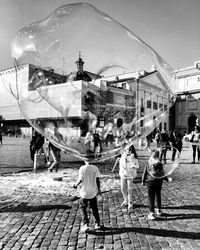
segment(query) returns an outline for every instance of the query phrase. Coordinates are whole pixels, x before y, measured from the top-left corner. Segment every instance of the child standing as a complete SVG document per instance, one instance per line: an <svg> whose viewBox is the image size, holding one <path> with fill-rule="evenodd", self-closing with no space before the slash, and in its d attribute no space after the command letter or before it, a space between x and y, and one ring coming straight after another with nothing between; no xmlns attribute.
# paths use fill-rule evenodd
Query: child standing
<svg viewBox="0 0 200 250"><path fill-rule="evenodd" d="M121 190L124 200L121 206L127 206L128 204L128 209L131 209L132 207L132 196L133 180L137 175L137 169L139 168L139 164L137 159L137 155L135 149L133 145L132 145L124 151L119 161L119 173L121 181Z"/></svg>
<svg viewBox="0 0 200 250"><path fill-rule="evenodd" d="M82 222L81 231L84 232L89 229L89 221L87 211L87 207L89 203L91 210L92 208L93 215L95 219L95 229L101 229L102 227L100 224L100 220L97 202L97 194L101 194L100 185L100 175L101 177L99 170L95 165L89 163L95 157L92 155L88 155L88 159L86 160L85 161L85 165L81 166L79 170L79 176L77 182L73 186L73 188L77 188L78 185L82 184L80 191L80 207L82 215Z"/></svg>
<svg viewBox="0 0 200 250"><path fill-rule="evenodd" d="M166 180L167 182L171 181L170 178L166 177L164 172L163 165L160 161L159 159L160 155L160 151L157 149L150 158L148 162L148 164L145 168L142 177L142 185L144 185L147 179L147 185L149 201L149 209L148 220L155 220L155 211L157 216L162 216L161 207L161 193L163 180ZM157 208L155 209L154 210L155 204L155 198L157 203Z"/></svg>

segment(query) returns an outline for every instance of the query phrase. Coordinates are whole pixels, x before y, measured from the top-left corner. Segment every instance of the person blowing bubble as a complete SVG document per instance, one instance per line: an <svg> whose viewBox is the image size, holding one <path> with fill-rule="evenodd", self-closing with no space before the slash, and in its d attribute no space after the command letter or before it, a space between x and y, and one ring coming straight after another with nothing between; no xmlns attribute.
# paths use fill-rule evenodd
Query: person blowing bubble
<svg viewBox="0 0 200 250"><path fill-rule="evenodd" d="M101 175L98 168L94 165L90 163L94 158L94 154L92 152L88 152L87 154L87 158L85 161L85 165L81 166L79 170L79 176L77 182L72 187L76 189L81 183L80 196L80 206L82 217L82 221L81 232L86 232L89 228L89 220L87 212L88 203L90 205L90 209L92 209L93 214L95 221L95 229L100 229L104 227L100 224L100 219L97 202L97 195L101 195L100 183L100 179Z"/></svg>
<svg viewBox="0 0 200 250"><path fill-rule="evenodd" d="M156 219L155 215L160 216L164 215L163 214L161 210L161 193L163 181L164 180L171 183L172 179L172 178L166 176L166 174L164 170L163 165L160 160L161 151L160 149L156 149L150 158L149 157L148 163L144 169L144 171L142 177L142 185L145 185L146 180L147 182L147 186L149 202L149 213L147 217L148 220L154 220ZM157 204L157 208L155 210L155 199Z"/></svg>

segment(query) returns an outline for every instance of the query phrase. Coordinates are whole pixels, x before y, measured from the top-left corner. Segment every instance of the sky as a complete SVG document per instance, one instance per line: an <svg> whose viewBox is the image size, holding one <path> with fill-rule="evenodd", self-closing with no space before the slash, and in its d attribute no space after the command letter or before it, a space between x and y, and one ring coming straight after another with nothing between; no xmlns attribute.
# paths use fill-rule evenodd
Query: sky
<svg viewBox="0 0 200 250"><path fill-rule="evenodd" d="M195 61L200 61L200 52L199 48L200 42L200 0L114 0L81 0L95 6L96 8L105 13L132 31L159 53L164 60L175 70L193 66ZM0 71L13 66L13 61L11 55L10 45L12 40L20 29L34 22L39 21L45 18L54 10L62 5L81 2L81 1L68 0L0 0L0 31L1 35L0 40Z"/></svg>

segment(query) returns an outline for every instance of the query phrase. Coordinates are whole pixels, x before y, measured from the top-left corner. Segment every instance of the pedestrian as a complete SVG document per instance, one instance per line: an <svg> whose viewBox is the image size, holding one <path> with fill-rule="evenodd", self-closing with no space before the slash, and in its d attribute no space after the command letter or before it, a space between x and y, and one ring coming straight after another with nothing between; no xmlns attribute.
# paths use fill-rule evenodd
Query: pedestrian
<svg viewBox="0 0 200 250"><path fill-rule="evenodd" d="M152 133L149 133L146 137L146 144L144 148L145 149L147 149L150 153L151 151L151 150L150 146L153 141L153 138Z"/></svg>
<svg viewBox="0 0 200 250"><path fill-rule="evenodd" d="M35 153L38 153L43 150L44 138L41 134L36 131L34 131L30 142L30 156L33 164L34 160L34 157Z"/></svg>
<svg viewBox="0 0 200 250"><path fill-rule="evenodd" d="M91 164L91 162L94 158L94 153L92 152L88 152L87 157L88 157L85 161L85 165L81 166L79 170L79 176L77 182L73 186L73 188L77 188L81 183L80 196L80 207L82 215L82 222L81 231L84 232L89 229L89 220L87 211L88 203L89 205L91 210L92 210L95 221L95 229L100 229L103 227L100 223L100 218L98 208L97 199L97 195L101 195L100 184L100 178L101 176L99 170L95 165Z"/></svg>
<svg viewBox="0 0 200 250"><path fill-rule="evenodd" d="M54 143L49 142L49 150L52 157L53 158L53 162L52 163L48 169L49 172L52 172L55 167L55 169L56 173L58 171L61 155L61 149L60 149L53 144Z"/></svg>
<svg viewBox="0 0 200 250"><path fill-rule="evenodd" d="M166 165L166 158L167 150L170 150L171 149L170 144L169 137L167 133L163 128L160 135L160 146L161 148L162 146L161 151L160 159L162 162L163 160Z"/></svg>
<svg viewBox="0 0 200 250"><path fill-rule="evenodd" d="M96 156L99 156L102 151L102 141L99 133L96 129L93 135L94 148L94 152Z"/></svg>
<svg viewBox="0 0 200 250"><path fill-rule="evenodd" d="M179 153L181 153L183 144L182 141L182 137L181 133L178 133L174 131L172 131L170 137L170 142L171 142L173 147L172 156L172 161L176 160L175 159L176 153L178 149Z"/></svg>
<svg viewBox="0 0 200 250"><path fill-rule="evenodd" d="M192 132L191 133L191 137L190 141L192 144L193 157L193 161L190 163L194 164L196 159L196 153L197 151L198 163L200 160L200 149L198 145L197 145L199 142L200 138L200 134L199 131L200 133L199 129L200 130L198 126L195 126Z"/></svg>
<svg viewBox="0 0 200 250"><path fill-rule="evenodd" d="M123 197L124 200L121 206L128 206L128 209L131 209L133 205L132 202L132 196L133 180L137 175L137 170L139 167L139 165L136 152L134 147L132 144L130 147L126 148L122 154L120 159L119 162L119 174L121 182L121 190Z"/></svg>
<svg viewBox="0 0 200 250"><path fill-rule="evenodd" d="M45 137L44 145L43 146L45 157L45 161L49 167L50 163L51 165L50 158L50 151L49 144L49 140Z"/></svg>
<svg viewBox="0 0 200 250"><path fill-rule="evenodd" d="M157 149L160 145L160 139L161 135L160 137L160 131L158 130L155 135L156 145L157 143Z"/></svg>
<svg viewBox="0 0 200 250"><path fill-rule="evenodd" d="M94 150L94 142L93 131L91 130L89 130L86 135L85 138L85 145L87 150L95 151Z"/></svg>
<svg viewBox="0 0 200 250"><path fill-rule="evenodd" d="M0 131L0 140L1 146L3 142L1 141L3 141L2 134Z"/></svg>
<svg viewBox="0 0 200 250"><path fill-rule="evenodd" d="M161 210L161 192L162 188L163 180L166 180L168 182L172 181L170 180L172 179L165 176L165 172L163 168L163 165L159 159L160 159L161 149L156 149L158 150L155 150L151 157L149 159L148 163L144 169L144 171L142 177L142 185L146 185L145 184L147 180L147 185L149 204L149 213L147 217L148 220L154 220L156 219L155 215L160 216L164 215L163 214ZM155 210L155 199L157 204L157 208Z"/></svg>

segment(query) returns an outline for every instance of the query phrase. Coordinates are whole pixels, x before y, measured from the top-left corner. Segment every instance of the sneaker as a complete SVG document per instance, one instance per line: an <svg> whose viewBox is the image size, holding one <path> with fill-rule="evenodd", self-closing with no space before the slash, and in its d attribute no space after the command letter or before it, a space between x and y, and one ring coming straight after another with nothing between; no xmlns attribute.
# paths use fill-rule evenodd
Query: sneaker
<svg viewBox="0 0 200 250"><path fill-rule="evenodd" d="M121 205L121 207L127 206L128 204L128 202L127 201L123 201Z"/></svg>
<svg viewBox="0 0 200 250"><path fill-rule="evenodd" d="M128 209L132 209L133 207L132 203L129 203L128 205Z"/></svg>
<svg viewBox="0 0 200 250"><path fill-rule="evenodd" d="M155 209L157 217L158 216L162 216L163 214L160 209Z"/></svg>
<svg viewBox="0 0 200 250"><path fill-rule="evenodd" d="M87 223L81 226L81 232L83 232L83 233L87 231L89 228L88 224Z"/></svg>
<svg viewBox="0 0 200 250"><path fill-rule="evenodd" d="M192 161L191 164L195 164L195 161Z"/></svg>
<svg viewBox="0 0 200 250"><path fill-rule="evenodd" d="M98 223L95 224L95 229L97 229L98 230L103 228L103 226Z"/></svg>
<svg viewBox="0 0 200 250"><path fill-rule="evenodd" d="M53 171L51 168L48 168L48 171L49 173Z"/></svg>
<svg viewBox="0 0 200 250"><path fill-rule="evenodd" d="M154 214L153 213L149 213L147 217L148 220L155 220Z"/></svg>

